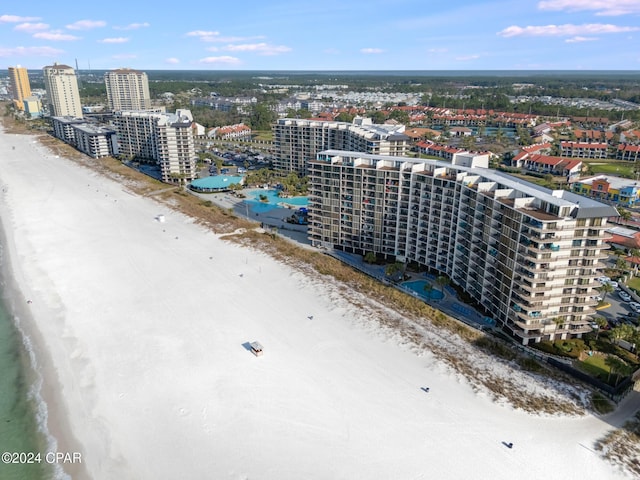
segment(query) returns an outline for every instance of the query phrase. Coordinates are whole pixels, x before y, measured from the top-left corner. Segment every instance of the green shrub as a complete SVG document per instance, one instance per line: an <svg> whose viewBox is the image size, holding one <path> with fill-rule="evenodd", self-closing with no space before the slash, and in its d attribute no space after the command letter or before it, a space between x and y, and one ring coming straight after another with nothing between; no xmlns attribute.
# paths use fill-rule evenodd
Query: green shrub
<svg viewBox="0 0 640 480"><path fill-rule="evenodd" d="M600 414L604 414L609 413L613 411L615 406L611 401L598 392L594 392L591 397L591 403L594 410Z"/></svg>
<svg viewBox="0 0 640 480"><path fill-rule="evenodd" d="M517 359L517 362L523 370L538 373L544 371L543 366L536 360L532 358L528 357L521 357Z"/></svg>

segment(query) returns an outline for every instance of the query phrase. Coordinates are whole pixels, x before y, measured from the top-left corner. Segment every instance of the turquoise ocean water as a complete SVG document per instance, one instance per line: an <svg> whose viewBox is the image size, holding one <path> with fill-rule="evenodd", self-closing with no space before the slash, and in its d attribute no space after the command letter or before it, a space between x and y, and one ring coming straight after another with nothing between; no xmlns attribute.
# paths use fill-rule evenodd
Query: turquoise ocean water
<svg viewBox="0 0 640 480"><path fill-rule="evenodd" d="M5 452L38 453L47 451L47 437L40 426L44 421L42 412L43 406L39 399L39 377L33 369L29 350L14 322L8 308L7 293L4 283L0 283L0 288L5 290L0 292L0 455L3 455L0 464L0 480L40 480L49 479L54 476L53 470L42 458L40 462L34 457L31 463L22 464L6 463ZM21 460L27 461L27 457L23 456Z"/></svg>

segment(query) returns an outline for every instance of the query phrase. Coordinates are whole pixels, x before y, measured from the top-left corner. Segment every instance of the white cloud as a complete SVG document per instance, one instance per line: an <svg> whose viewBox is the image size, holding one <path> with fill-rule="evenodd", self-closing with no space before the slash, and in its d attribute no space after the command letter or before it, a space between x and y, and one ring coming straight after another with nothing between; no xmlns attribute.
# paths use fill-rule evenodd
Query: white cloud
<svg viewBox="0 0 640 480"><path fill-rule="evenodd" d="M8 48L4 48L0 47L0 57L11 57L15 56L19 57L26 56L56 56L65 52L63 50L57 49L50 47L21 47Z"/></svg>
<svg viewBox="0 0 640 480"><path fill-rule="evenodd" d="M219 31L207 31L197 30L195 31L187 32L186 36L193 36L200 37L204 36L206 37L211 36L215 36L219 35Z"/></svg>
<svg viewBox="0 0 640 480"><path fill-rule="evenodd" d="M470 55L466 55L460 56L455 58L455 60L462 61L467 61L474 60L480 58L480 55L474 54Z"/></svg>
<svg viewBox="0 0 640 480"><path fill-rule="evenodd" d="M107 26L105 21L81 20L70 24L66 25L66 28L72 30L87 30Z"/></svg>
<svg viewBox="0 0 640 480"><path fill-rule="evenodd" d="M444 53L448 52L448 49L443 47L439 48L432 48L428 49L429 54L430 53L437 54Z"/></svg>
<svg viewBox="0 0 640 480"><path fill-rule="evenodd" d="M556 11L562 10L573 11L582 11L587 10L596 11L596 15L603 16L616 16L640 13L640 2L637 0L543 0L538 3L538 9Z"/></svg>
<svg viewBox="0 0 640 480"><path fill-rule="evenodd" d="M639 27L633 27L619 26L608 24L585 24L581 25L567 24L562 25L530 26L523 27L517 26L511 26L497 33L503 37L526 36L575 36L599 34L612 33L619 33L639 30Z"/></svg>
<svg viewBox="0 0 640 480"><path fill-rule="evenodd" d="M44 23L32 23L26 22L28 23L22 23L14 27L14 30L29 33L31 33L43 30L47 30L49 27L49 25Z"/></svg>
<svg viewBox="0 0 640 480"><path fill-rule="evenodd" d="M385 50L378 48L362 48L360 51L361 53L366 54L379 54L384 53Z"/></svg>
<svg viewBox="0 0 640 480"><path fill-rule="evenodd" d="M264 35L257 35L255 36L242 37L234 36L214 36L206 39L207 41L220 43L229 43L246 42L256 40L260 40L266 38Z"/></svg>
<svg viewBox="0 0 640 480"><path fill-rule="evenodd" d="M242 63L238 58L229 56L219 56L217 57L208 57L200 59L198 63L215 64L227 64L234 65Z"/></svg>
<svg viewBox="0 0 640 480"><path fill-rule="evenodd" d="M192 31L187 33L186 36L190 36L197 37L201 40L210 42L215 41L216 37L217 37L221 34L217 31L207 31L195 30L197 31Z"/></svg>
<svg viewBox="0 0 640 480"><path fill-rule="evenodd" d="M142 22L144 23L132 23L128 25L122 27L116 26L113 27L113 29L118 30L134 30L142 28L145 28L150 26L150 24L146 22Z"/></svg>
<svg viewBox="0 0 640 480"><path fill-rule="evenodd" d="M265 43L259 43L255 44L244 44L228 45L219 49L232 52L253 52L257 53L261 55L275 55L288 52L292 50L291 48L283 45L278 46Z"/></svg>
<svg viewBox="0 0 640 480"><path fill-rule="evenodd" d="M577 36L565 40L566 43L578 43L598 40L598 38L594 37L589 37Z"/></svg>
<svg viewBox="0 0 640 480"><path fill-rule="evenodd" d="M0 23L14 23L27 22L38 21L42 19L39 17L24 17L13 15L0 15Z"/></svg>
<svg viewBox="0 0 640 480"><path fill-rule="evenodd" d="M82 38L69 34L63 33L59 31L51 31L49 32L38 32L33 35L34 39L35 38L53 41L72 41L79 40Z"/></svg>
<svg viewBox="0 0 640 480"><path fill-rule="evenodd" d="M165 63L170 64L179 64L180 62L180 60L174 57L169 58L165 59Z"/></svg>
<svg viewBox="0 0 640 480"><path fill-rule="evenodd" d="M117 37L113 38L105 38L101 40L98 40L99 43L110 44L120 44L128 42L130 39L126 37Z"/></svg>

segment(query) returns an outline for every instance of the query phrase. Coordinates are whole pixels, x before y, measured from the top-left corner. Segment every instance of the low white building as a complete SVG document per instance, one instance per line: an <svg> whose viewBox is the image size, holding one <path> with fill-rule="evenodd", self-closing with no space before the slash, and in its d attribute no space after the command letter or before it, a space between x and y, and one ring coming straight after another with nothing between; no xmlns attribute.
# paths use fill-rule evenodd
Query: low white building
<svg viewBox="0 0 640 480"><path fill-rule="evenodd" d="M73 146L82 152L94 158L100 158L118 155L118 146L116 133L113 129L101 127L91 124L80 118L66 117L51 117L52 126L56 137Z"/></svg>

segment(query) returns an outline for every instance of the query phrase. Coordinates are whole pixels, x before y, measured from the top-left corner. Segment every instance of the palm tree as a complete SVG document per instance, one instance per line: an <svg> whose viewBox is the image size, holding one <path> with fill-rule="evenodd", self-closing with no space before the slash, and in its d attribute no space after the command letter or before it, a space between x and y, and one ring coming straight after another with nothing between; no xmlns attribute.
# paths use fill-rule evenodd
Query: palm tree
<svg viewBox="0 0 640 480"><path fill-rule="evenodd" d="M600 289L602 296L603 302L605 299L607 294L614 292L614 288L610 283L606 282L607 283L604 283Z"/></svg>
<svg viewBox="0 0 640 480"><path fill-rule="evenodd" d="M626 224L630 220L632 216L631 212L622 208L618 207L617 209L619 218L621 218Z"/></svg>
<svg viewBox="0 0 640 480"><path fill-rule="evenodd" d="M625 259L621 257L618 257L616 261L616 268L619 270L625 270L627 266L627 263Z"/></svg>
<svg viewBox="0 0 640 480"><path fill-rule="evenodd" d="M634 275L637 275L639 266L637 262L640 258L640 249L636 248L630 250L630 256L632 261L631 262L633 267Z"/></svg>
<svg viewBox="0 0 640 480"><path fill-rule="evenodd" d="M429 299L431 298L431 293L433 290L433 286L428 282L424 285L423 289Z"/></svg>
<svg viewBox="0 0 640 480"><path fill-rule="evenodd" d="M611 375L615 373L616 379L615 386L617 386L621 378L629 374L632 368L625 362L619 358L610 354L605 360L605 365L609 366L609 373L608 377L607 382L609 382Z"/></svg>
<svg viewBox="0 0 640 480"><path fill-rule="evenodd" d="M402 278L404 271L405 265L401 262L396 262L391 264L386 267L385 272L386 276L390 277L392 280L397 281Z"/></svg>
<svg viewBox="0 0 640 480"><path fill-rule="evenodd" d="M598 339L600 331L605 327L606 327L608 323L607 320L603 317L599 316L594 318L594 322L596 323L598 327L596 335L596 340Z"/></svg>
<svg viewBox="0 0 640 480"><path fill-rule="evenodd" d="M435 283L439 286L442 293L444 294L444 287L448 285L450 282L448 278L445 276L441 275L436 278L436 279Z"/></svg>
<svg viewBox="0 0 640 480"><path fill-rule="evenodd" d="M363 259L365 263L371 264L375 263L377 258L375 253L373 252L367 252L364 257L364 259Z"/></svg>

